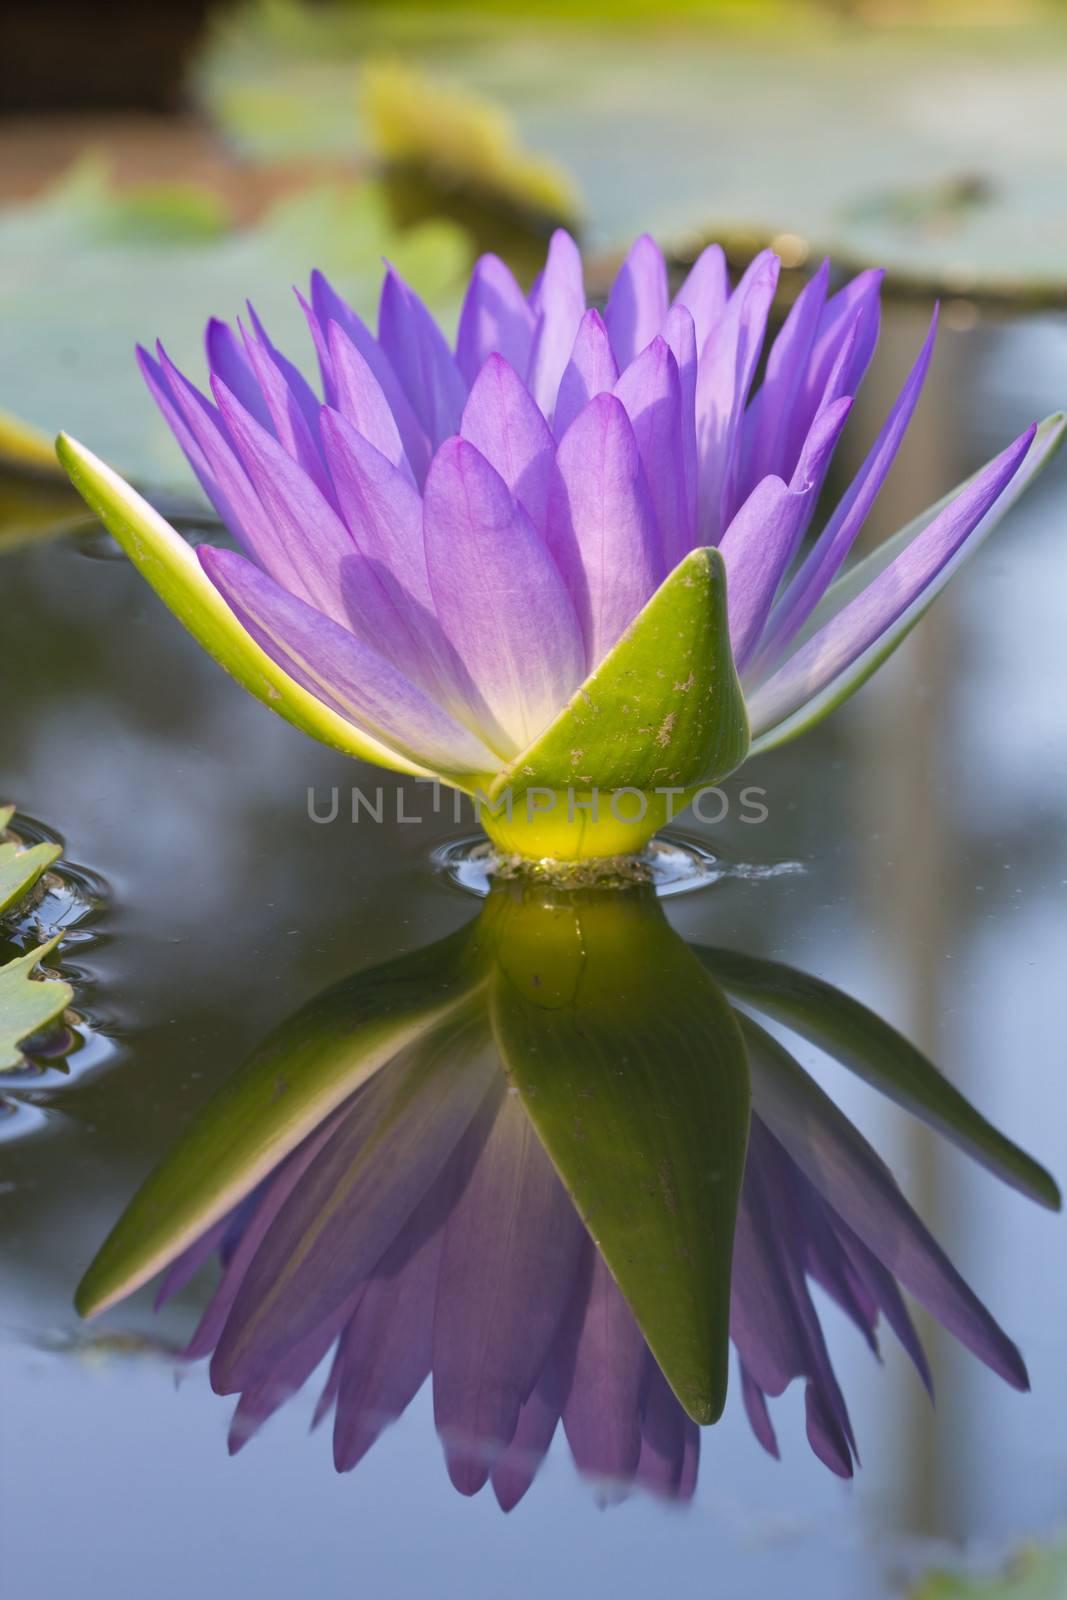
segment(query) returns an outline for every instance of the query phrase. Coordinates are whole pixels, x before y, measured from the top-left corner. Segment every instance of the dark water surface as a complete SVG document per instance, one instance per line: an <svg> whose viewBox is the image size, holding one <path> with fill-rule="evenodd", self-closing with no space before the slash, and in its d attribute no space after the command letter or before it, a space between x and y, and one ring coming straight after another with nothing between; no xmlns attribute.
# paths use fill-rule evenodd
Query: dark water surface
<svg viewBox="0 0 1067 1600"><path fill-rule="evenodd" d="M397 781L383 774L388 824L311 821L306 796L380 781L271 717L219 673L102 538L26 544L0 557L3 796L66 842L66 858L94 876L69 884L67 970L91 1029L69 1072L12 1080L0 1147L4 1258L0 1283L1 1575L11 1598L286 1595L637 1596L657 1587L732 1596L892 1594L931 1561L994 1558L1022 1535L1050 1533L1067 1511L1064 1234L1062 1220L1034 1208L807 1046L799 1055L891 1164L908 1197L1026 1356L1034 1393L1017 1395L920 1316L939 1394L936 1413L894 1340L879 1367L839 1311L815 1295L864 1463L851 1485L832 1477L807 1449L799 1384L773 1406L782 1462L761 1452L732 1390L723 1421L703 1434L696 1499L684 1510L639 1493L605 1510L557 1437L543 1471L516 1512L504 1517L489 1492L461 1499L444 1470L427 1387L350 1475L335 1475L326 1434L307 1435L318 1386L300 1392L234 1460L225 1446L232 1401L212 1394L204 1367L176 1361L210 1293L211 1269L155 1315L149 1289L88 1325L72 1309L73 1288L134 1189L208 1096L267 1032L330 983L460 929L479 907L429 867L433 847L471 827L432 813L428 792L404 786L409 824L395 821ZM733 813L721 826L682 825L730 863L783 871L737 874L665 906L683 937L792 963L863 1000L924 1049L982 1110L1062 1179L1067 1174L1062 995L1067 960L1066 739L1067 480L1061 459L875 682L812 736L753 764L726 786ZM1067 329L1045 320L947 334L913 433L877 518L882 533L927 503L1067 393ZM853 432L857 454L917 340L918 318L898 314ZM766 823L742 823L739 794L747 784L765 788Z"/></svg>

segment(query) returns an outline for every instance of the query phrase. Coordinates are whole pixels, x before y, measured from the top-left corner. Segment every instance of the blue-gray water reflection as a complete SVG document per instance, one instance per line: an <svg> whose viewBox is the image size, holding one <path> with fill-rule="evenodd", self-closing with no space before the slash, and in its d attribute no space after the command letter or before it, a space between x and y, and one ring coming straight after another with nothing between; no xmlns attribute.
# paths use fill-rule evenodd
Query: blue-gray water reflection
<svg viewBox="0 0 1067 1600"><path fill-rule="evenodd" d="M945 1329L1016 1389L1028 1386L1023 1359L908 1205L881 1158L759 1021L768 1017L813 1040L1033 1199L1056 1209L1060 1197L1049 1175L983 1120L922 1057L862 1006L787 967L681 941L650 890L570 892L515 882L495 888L475 922L434 946L342 981L281 1025L204 1107L130 1203L84 1277L77 1304L88 1315L110 1307L165 1268L156 1304L166 1304L216 1255L223 1271L184 1355L209 1359L212 1388L239 1397L228 1438L234 1454L331 1358L313 1422L333 1414L333 1464L351 1471L432 1376L433 1413L454 1487L470 1495L491 1484L505 1511L525 1496L560 1424L577 1468L615 1496L636 1484L668 1499L690 1500L697 1484L700 1423L722 1414L728 1337L736 1350L740 1395L754 1436L772 1457L780 1453L767 1401L803 1378L810 1449L837 1476L851 1477L858 1447L810 1291L817 1284L877 1353L883 1318L930 1389L929 1366L900 1291L905 1287Z"/></svg>

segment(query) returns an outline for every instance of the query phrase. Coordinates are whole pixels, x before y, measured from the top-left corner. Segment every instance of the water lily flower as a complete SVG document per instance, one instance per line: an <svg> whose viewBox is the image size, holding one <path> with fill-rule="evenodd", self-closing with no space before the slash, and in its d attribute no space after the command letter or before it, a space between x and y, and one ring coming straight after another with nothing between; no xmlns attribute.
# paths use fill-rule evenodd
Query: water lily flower
<svg viewBox="0 0 1067 1600"><path fill-rule="evenodd" d="M399 1175L381 1170L396 1152L391 1138L382 1143L374 1187L360 1186L367 1211L357 1222L347 1204L330 1216L330 1189L400 1109L406 1086L393 1074L328 1121L239 1207L173 1263L156 1297L161 1306L216 1252L223 1272L184 1357L209 1360L213 1388L238 1397L228 1434L234 1454L333 1356L314 1420L333 1414L333 1454L337 1471L351 1471L430 1379L435 1421L454 1486L469 1495L490 1484L505 1510L525 1495L560 1428L579 1473L618 1489L633 1484L669 1499L690 1499L697 1482L701 1432L677 1399L517 1100L497 1073L469 1074L470 1058L453 1058L461 1079L442 1095L443 1140L424 1127L403 1187L420 1198L390 1239ZM1017 1389L1028 1385L1020 1355L930 1237L872 1150L829 1101L803 1140L835 1155L845 1149L847 1172L836 1180L830 1167L813 1183L757 1113L753 1117L735 1241L730 1322L743 1404L756 1438L771 1455L780 1454L767 1402L799 1378L805 1385L807 1434L814 1455L839 1476L852 1477L857 1445L809 1286L816 1282L844 1311L877 1356L883 1316L932 1394L930 1369L897 1280L916 1287L939 1320ZM316 1243L307 1271L291 1272L293 1253L311 1239Z"/></svg>
<svg viewBox="0 0 1067 1600"><path fill-rule="evenodd" d="M214 1389L239 1396L229 1440L236 1450L335 1353L317 1415L333 1412L336 1467L351 1469L430 1378L435 1420L455 1486L471 1494L490 1482L505 1507L524 1495L559 1426L581 1473L686 1499L696 1483L700 1424L722 1412L730 1343L736 1352L742 1399L759 1442L778 1453L767 1400L803 1380L811 1448L838 1475L852 1474L856 1444L809 1288L818 1282L875 1348L883 1317L929 1386L929 1373L901 1290L1011 1385L1027 1386L1021 1355L922 1224L876 1152L752 1012L788 1021L1044 1205L1060 1200L1050 1176L988 1124L910 1045L864 1008L802 974L728 951L686 947L650 891L575 896L511 886L494 890L476 923L432 947L344 981L285 1022L217 1094L132 1200L82 1281L78 1308L94 1314L165 1268L161 1299L175 1294L216 1253L224 1271L187 1352L209 1359Z"/></svg>
<svg viewBox="0 0 1067 1600"><path fill-rule="evenodd" d="M838 576L898 450L931 360L935 322L862 465L813 541L805 547L829 464L878 338L880 274L866 271L831 295L826 262L806 285L763 358L780 262L765 250L731 289L721 249L706 248L672 300L663 255L649 236L638 238L619 270L603 312L587 306L581 255L561 230L529 295L496 256L483 256L471 276L453 350L422 302L390 268L383 282L376 335L318 272L302 302L320 366L322 401L256 318L207 327L210 399L173 365L163 348L138 353L145 380L239 551L201 545L195 555L143 499L81 445L61 435L57 451L79 490L183 622L248 689L316 737L354 755L487 797L482 820L496 842L523 855L576 859L636 850L704 784L723 778L753 752L793 735L848 695L895 645L1039 469L1063 431L1061 418L1025 432L979 472L842 579Z"/></svg>

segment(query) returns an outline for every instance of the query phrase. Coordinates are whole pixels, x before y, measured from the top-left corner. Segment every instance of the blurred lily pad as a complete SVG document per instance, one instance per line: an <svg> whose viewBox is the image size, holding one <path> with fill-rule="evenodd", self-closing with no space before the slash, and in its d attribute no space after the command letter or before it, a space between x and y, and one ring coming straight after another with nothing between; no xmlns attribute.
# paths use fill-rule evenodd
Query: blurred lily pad
<svg viewBox="0 0 1067 1600"><path fill-rule="evenodd" d="M527 152L518 141L513 121L504 107L468 89L441 84L393 59L368 62L360 76L360 99L364 124L374 151L390 165L420 173L443 188L479 196L487 203L544 221L574 226L580 210L577 191L561 165Z"/></svg>
<svg viewBox="0 0 1067 1600"><path fill-rule="evenodd" d="M38 201L0 211L0 405L48 437L67 427L124 472L149 484L189 488L190 476L165 424L147 399L133 356L134 343L162 337L174 358L202 377L201 334L210 315L233 317L250 297L278 343L309 370L313 366L307 329L290 286L306 281L310 268L321 266L363 314L374 316L384 254L445 319L454 312L470 253L466 235L451 223L435 221L402 232L393 227L381 188L369 182L337 182L310 187L278 201L252 227L229 228L209 197L199 201L185 187L118 193L96 161L87 161Z"/></svg>
<svg viewBox="0 0 1067 1600"><path fill-rule="evenodd" d="M706 234L744 235L759 243L782 237L793 264L822 249L855 263L881 263L912 288L1067 299L1067 123L1061 115L1065 20L1028 8L1005 14L999 27L967 25L967 12L915 7L908 28L856 15L845 29L827 7L820 26L817 8L687 6L625 7L627 26L600 27L589 5L545 15L518 4L502 9L272 5L250 5L229 20L204 68L202 92L244 150L273 156L350 149L354 65L375 50L402 49L406 64L508 107L524 143L572 171L586 203L590 244L616 248L645 228L688 256Z"/></svg>
<svg viewBox="0 0 1067 1600"><path fill-rule="evenodd" d="M923 1579L910 1593L910 1600L1063 1600L1067 1593L1067 1539L1062 1539L1047 1549L1032 1543L1024 1546L1005 1568L991 1576L975 1576L934 1573Z"/></svg>

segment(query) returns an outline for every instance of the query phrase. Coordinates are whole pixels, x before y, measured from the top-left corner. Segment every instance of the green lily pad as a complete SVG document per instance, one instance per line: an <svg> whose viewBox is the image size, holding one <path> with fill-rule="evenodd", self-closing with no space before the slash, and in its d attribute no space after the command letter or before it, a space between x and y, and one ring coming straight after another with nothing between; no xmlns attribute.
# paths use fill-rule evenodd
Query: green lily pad
<svg viewBox="0 0 1067 1600"><path fill-rule="evenodd" d="M306 284L311 268L320 266L365 317L374 320L385 255L446 321L457 308L471 249L463 231L440 219L401 231L393 225L384 191L371 181L320 183L278 201L252 226L222 228L219 218L210 219L212 200L168 187L117 192L98 162L87 161L51 192L34 201L0 210L0 407L24 419L48 469L42 442L63 427L85 438L97 454L143 484L198 493L188 465L146 392L134 358L134 345L162 338L173 358L202 386L204 374L203 331L211 315L234 318L250 298L276 341L310 376L316 369L311 341L291 285ZM0 451L16 435L9 420L7 434L0 427Z"/></svg>
<svg viewBox="0 0 1067 1600"><path fill-rule="evenodd" d="M135 1290L235 1205L296 1145L381 1067L469 1001L485 974L464 930L449 939L345 980L309 1003L280 1026L222 1086L135 1195L85 1273L74 1300L80 1315L92 1317Z"/></svg>
<svg viewBox="0 0 1067 1600"><path fill-rule="evenodd" d="M727 622L725 569L720 553L712 548L693 550L670 574L610 652L544 733L497 776L488 794L492 801L508 789L516 796L535 786L557 791L596 787L605 791L628 787L650 792L663 787L691 788L725 776L743 761L748 749L748 728L744 700L733 663Z"/></svg>
<svg viewBox="0 0 1067 1600"><path fill-rule="evenodd" d="M1060 1192L1051 1175L982 1116L920 1051L881 1018L859 1002L817 978L787 966L719 948L692 946L694 953L731 996L786 1025L840 1062L883 1094L937 1130L1003 1180L1049 1209L1060 1209Z"/></svg>
<svg viewBox="0 0 1067 1600"><path fill-rule="evenodd" d="M43 843L24 848L15 841L0 841L0 915L6 911L29 891L45 871L61 855L61 846ZM0 811L0 835L10 819L10 811L5 819L5 809Z"/></svg>
<svg viewBox="0 0 1067 1600"><path fill-rule="evenodd" d="M44 944L0 968L0 1072L17 1068L24 1062L19 1043L57 1019L74 998L71 986L64 981L34 977L35 970L59 943L59 935Z"/></svg>
<svg viewBox="0 0 1067 1600"><path fill-rule="evenodd" d="M1001 26L961 25L960 7L951 8L951 27L930 6L914 7L911 27L859 17L847 28L820 7L734 6L726 26L709 6L629 7L624 27L614 6L606 27L599 7L536 8L322 7L249 5L220 32L202 67L202 90L220 120L247 151L273 157L349 150L359 136L353 125L354 75L367 51L401 53L405 64L510 108L522 141L571 171L585 202L591 244L617 248L645 229L689 255L700 234L745 234L758 245L781 237L794 263L825 250L856 265L885 264L904 284L930 292L1067 297L1062 173L1067 162L1067 124L1059 112L1063 86L1049 64L1061 59L1067 37L1063 18L1031 6ZM1004 136L990 140L991 121Z"/></svg>
<svg viewBox="0 0 1067 1600"><path fill-rule="evenodd" d="M696 1421L709 1424L721 1414L727 1390L730 1282L734 1226L747 1143L749 1092L745 1048L732 1012L721 991L682 946L653 899L638 892L539 899L536 891L518 892L498 912L492 1015L500 1052L523 1106L679 1401Z"/></svg>

